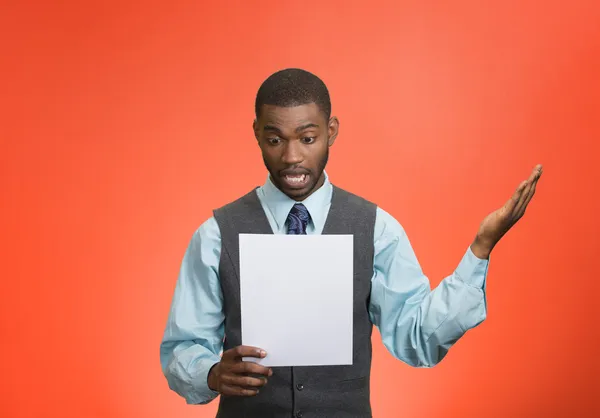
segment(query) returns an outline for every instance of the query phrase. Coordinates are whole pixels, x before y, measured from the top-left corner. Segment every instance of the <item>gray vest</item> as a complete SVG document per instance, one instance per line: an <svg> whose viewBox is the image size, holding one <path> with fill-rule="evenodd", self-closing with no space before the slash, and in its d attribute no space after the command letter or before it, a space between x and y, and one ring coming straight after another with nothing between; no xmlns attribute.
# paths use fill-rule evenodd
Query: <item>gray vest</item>
<svg viewBox="0 0 600 418"><path fill-rule="evenodd" d="M370 374L372 351L371 343L372 327L368 312L373 265L374 250L373 246L376 205L334 186L331 205L322 234L352 234L354 238L354 264L353 365L334 366L273 367L273 374L258 395L250 397L238 397L220 396L217 418L343 418L371 417L370 392ZM241 344L240 286L239 279L239 233L268 234L273 232L254 189L241 198L213 212L220 230L222 246L219 270L220 283L223 293L225 318L225 332L224 351Z"/></svg>

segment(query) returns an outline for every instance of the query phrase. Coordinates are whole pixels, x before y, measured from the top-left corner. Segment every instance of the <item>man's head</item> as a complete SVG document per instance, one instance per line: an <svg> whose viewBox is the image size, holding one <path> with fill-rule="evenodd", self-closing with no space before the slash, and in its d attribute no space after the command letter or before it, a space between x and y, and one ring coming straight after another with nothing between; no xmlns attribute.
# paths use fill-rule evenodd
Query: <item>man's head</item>
<svg viewBox="0 0 600 418"><path fill-rule="evenodd" d="M300 69L286 69L273 74L263 82L257 93L255 107L256 119L253 126L255 135L262 152L263 159L273 182L279 189L291 198L299 201L303 200L320 187L324 181L324 169L327 163L330 147L334 142L338 132L339 123L336 117L330 118L331 106L329 94L326 86L317 76Z"/></svg>

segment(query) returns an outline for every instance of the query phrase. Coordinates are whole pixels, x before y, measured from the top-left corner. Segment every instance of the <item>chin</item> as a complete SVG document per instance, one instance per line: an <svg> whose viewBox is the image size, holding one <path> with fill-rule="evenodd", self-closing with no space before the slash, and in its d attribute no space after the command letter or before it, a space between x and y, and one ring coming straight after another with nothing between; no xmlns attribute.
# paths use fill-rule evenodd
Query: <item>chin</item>
<svg viewBox="0 0 600 418"><path fill-rule="evenodd" d="M311 184L301 188L283 188L282 191L288 196L296 200L301 200L311 194L311 193L314 189L316 185L317 184Z"/></svg>
<svg viewBox="0 0 600 418"><path fill-rule="evenodd" d="M285 192L284 193L290 197L297 199L305 197L309 192L309 190L303 189L287 189L283 191Z"/></svg>

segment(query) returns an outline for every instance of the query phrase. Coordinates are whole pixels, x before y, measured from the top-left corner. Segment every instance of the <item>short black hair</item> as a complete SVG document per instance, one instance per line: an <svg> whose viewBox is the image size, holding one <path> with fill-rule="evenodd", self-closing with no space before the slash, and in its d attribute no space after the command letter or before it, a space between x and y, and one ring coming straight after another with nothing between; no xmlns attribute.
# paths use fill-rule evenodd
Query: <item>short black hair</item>
<svg viewBox="0 0 600 418"><path fill-rule="evenodd" d="M274 73L263 82L258 91L255 104L255 114L258 119L262 105L272 105L284 107L289 107L315 103L324 114L327 121L329 120L331 113L331 103L328 89L322 80L315 75L305 70L296 68L288 68Z"/></svg>

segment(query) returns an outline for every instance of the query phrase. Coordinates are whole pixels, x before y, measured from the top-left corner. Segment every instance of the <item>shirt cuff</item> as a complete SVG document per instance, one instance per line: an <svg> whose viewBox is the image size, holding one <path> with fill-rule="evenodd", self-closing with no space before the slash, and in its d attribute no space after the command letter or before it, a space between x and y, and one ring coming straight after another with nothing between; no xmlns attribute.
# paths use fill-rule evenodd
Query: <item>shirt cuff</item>
<svg viewBox="0 0 600 418"><path fill-rule="evenodd" d="M469 247L463 257L455 272L459 279L470 285L484 290L489 263L489 259L481 259L476 256Z"/></svg>
<svg viewBox="0 0 600 418"><path fill-rule="evenodd" d="M195 381L193 385L194 390L186 394L185 398L187 403L197 405L208 404L217 397L219 393L209 388L208 383L208 376L210 371L219 361L202 361L202 366L200 366L194 379Z"/></svg>

